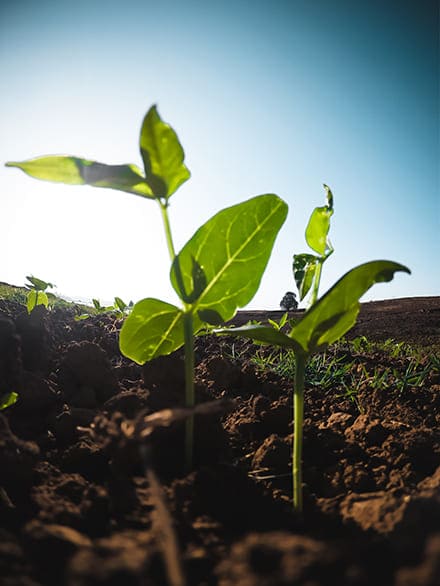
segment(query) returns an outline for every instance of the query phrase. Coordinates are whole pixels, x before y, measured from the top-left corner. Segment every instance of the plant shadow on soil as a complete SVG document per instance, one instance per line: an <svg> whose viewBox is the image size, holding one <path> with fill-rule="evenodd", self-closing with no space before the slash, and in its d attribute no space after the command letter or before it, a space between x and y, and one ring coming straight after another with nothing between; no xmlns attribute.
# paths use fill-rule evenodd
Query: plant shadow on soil
<svg viewBox="0 0 440 586"><path fill-rule="evenodd" d="M425 377L423 386L381 389L366 383L358 390L357 403L326 388L306 385L304 435L304 517L295 516L291 504L292 382L274 372L257 368L252 359L257 348L249 342L203 335L196 340L196 391L199 404L217 401L217 408L195 416L195 469L187 475L183 468L183 421L157 427L141 438L145 418L155 412L184 406L183 355L180 351L140 367L122 357L117 344L121 322L107 313L76 322L73 308L36 309L29 317L20 303L0 299L0 392L17 391L19 401L0 415L0 574L4 586L88 585L161 586L228 586L347 585L434 586L440 583L440 372L435 368ZM440 356L440 297L395 300L362 304L359 320L348 337L366 336L369 341L392 339L417 345L425 356ZM279 318L283 312L239 312L233 323ZM362 357L370 364L397 366L391 357L375 352ZM147 475L153 469L157 485Z"/></svg>

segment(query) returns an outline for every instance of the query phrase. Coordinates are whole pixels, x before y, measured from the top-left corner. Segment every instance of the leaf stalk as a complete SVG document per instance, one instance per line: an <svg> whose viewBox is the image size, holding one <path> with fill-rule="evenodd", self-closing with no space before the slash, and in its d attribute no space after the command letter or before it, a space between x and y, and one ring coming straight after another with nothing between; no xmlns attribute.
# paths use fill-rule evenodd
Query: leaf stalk
<svg viewBox="0 0 440 586"><path fill-rule="evenodd" d="M171 229L168 212L168 200L163 201L158 198L158 201L161 211L163 222L166 239L168 249L171 261L172 263L174 260L176 255L174 246L173 242Z"/></svg>

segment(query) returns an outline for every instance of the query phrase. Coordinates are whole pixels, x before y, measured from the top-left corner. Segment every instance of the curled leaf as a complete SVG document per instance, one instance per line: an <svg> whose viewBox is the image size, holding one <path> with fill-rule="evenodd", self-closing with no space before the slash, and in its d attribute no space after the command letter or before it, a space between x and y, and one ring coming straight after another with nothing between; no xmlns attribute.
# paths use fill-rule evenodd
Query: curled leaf
<svg viewBox="0 0 440 586"><path fill-rule="evenodd" d="M143 121L140 136L140 149L146 175L146 180L155 198L168 198L190 177L190 173L184 162L184 151L174 130L160 118L156 106L152 106L147 113Z"/></svg>

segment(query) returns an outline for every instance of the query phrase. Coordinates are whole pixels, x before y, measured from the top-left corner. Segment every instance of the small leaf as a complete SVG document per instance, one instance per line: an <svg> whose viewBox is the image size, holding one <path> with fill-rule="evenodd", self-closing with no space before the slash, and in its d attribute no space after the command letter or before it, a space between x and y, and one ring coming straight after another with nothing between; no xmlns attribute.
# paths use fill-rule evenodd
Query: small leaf
<svg viewBox="0 0 440 586"><path fill-rule="evenodd" d="M132 311L126 319L121 329L119 342L122 354L138 363L142 364L159 356L169 354L181 347L184 343L183 314L182 310L170 304L157 299L147 298L135 304ZM194 332L201 328L201 321L194 317Z"/></svg>
<svg viewBox="0 0 440 586"><path fill-rule="evenodd" d="M309 222L306 228L306 240L309 246L317 253L323 257L332 248L327 239L330 226L330 219L333 214L333 210L326 206L316 207L313 211L309 220Z"/></svg>
<svg viewBox="0 0 440 586"><path fill-rule="evenodd" d="M35 290L44 291L48 288L52 288L56 287L52 283L44 281L36 277L32 276L26 276L26 279L29 281L30 285L26 283L26 286L35 289Z"/></svg>
<svg viewBox="0 0 440 586"><path fill-rule="evenodd" d="M0 410L3 410L12 405L15 404L18 398L18 394L15 392L9 392L11 393L7 393L0 396Z"/></svg>
<svg viewBox="0 0 440 586"><path fill-rule="evenodd" d="M202 309L197 312L198 316L200 320L208 324L216 326L221 325L224 321L221 315L214 310L210 309Z"/></svg>
<svg viewBox="0 0 440 586"><path fill-rule="evenodd" d="M91 185L96 187L109 188L127 192L148 198L154 198L150 188L140 170L134 165L109 165L72 156L62 155L50 155L36 158L21 162L7 162L6 166L19 168L29 175L37 179L74 185Z"/></svg>
<svg viewBox="0 0 440 586"><path fill-rule="evenodd" d="M298 290L300 302L306 296L312 286L319 264L320 258L314 255L303 253L305 254L294 255L293 260L293 273L295 282Z"/></svg>
<svg viewBox="0 0 440 586"><path fill-rule="evenodd" d="M355 268L348 272L320 299L305 314L299 323L295 325L289 335L301 346L304 352L310 354L326 347L337 340L349 330L355 323L360 307L359 300L368 290L375 283L392 281L395 272L401 271L411 273L407 267L391 261L371 261Z"/></svg>
<svg viewBox="0 0 440 586"><path fill-rule="evenodd" d="M178 188L182 184L189 179L190 173L184 163L184 152L176 133L169 125L162 121L157 111L156 106L152 106L146 115L142 125L140 137L140 149L145 168L146 180L155 198L169 198Z"/></svg>
<svg viewBox="0 0 440 586"><path fill-rule="evenodd" d="M127 308L127 306L123 300L119 297L115 297L114 299L115 305L121 312L124 312Z"/></svg>
<svg viewBox="0 0 440 586"><path fill-rule="evenodd" d="M29 291L27 299L27 304L26 304L29 315L37 305L44 305L47 309L48 305L48 298L45 292L34 289Z"/></svg>
<svg viewBox="0 0 440 586"><path fill-rule="evenodd" d="M188 304L194 303L199 298L206 286L206 277L202 268L198 262L192 257L192 282L190 285L190 293L186 292L181 270L180 265L180 257L176 256L172 264L172 271L174 272L176 279L176 285L178 289L178 294L181 300Z"/></svg>
<svg viewBox="0 0 440 586"><path fill-rule="evenodd" d="M79 314L81 315L76 315L74 318L75 321L82 321L90 318L90 314Z"/></svg>
<svg viewBox="0 0 440 586"><path fill-rule="evenodd" d="M287 206L277 195L261 195L218 212L199 229L181 251L171 270L171 283L179 296L182 288L186 291L192 291L194 259L202 269L206 279L206 285L202 292L191 305L195 313L207 310L214 311L224 322L233 317L237 308L245 306L252 298L256 292L269 259L276 236L287 215ZM176 274L176 265L178 261L181 275Z"/></svg>
<svg viewBox="0 0 440 586"><path fill-rule="evenodd" d="M276 328L259 325L245 325L240 327L228 328L223 328L214 330L214 334L228 335L247 338L261 344L275 345L287 348L292 348L297 351L302 351L302 349L296 341Z"/></svg>
<svg viewBox="0 0 440 586"><path fill-rule="evenodd" d="M326 192L327 205L325 206L315 208L312 213L307 226L305 234L308 245L317 253L322 257L330 255L333 249L328 239L328 234L330 226L330 219L333 214L333 195L329 187L324 184Z"/></svg>
<svg viewBox="0 0 440 586"><path fill-rule="evenodd" d="M96 310L100 311L104 309L99 300L97 299L92 299L92 302Z"/></svg>
<svg viewBox="0 0 440 586"><path fill-rule="evenodd" d="M280 330L284 327L287 322L288 316L288 312L286 311L282 316L279 321L278 326Z"/></svg>

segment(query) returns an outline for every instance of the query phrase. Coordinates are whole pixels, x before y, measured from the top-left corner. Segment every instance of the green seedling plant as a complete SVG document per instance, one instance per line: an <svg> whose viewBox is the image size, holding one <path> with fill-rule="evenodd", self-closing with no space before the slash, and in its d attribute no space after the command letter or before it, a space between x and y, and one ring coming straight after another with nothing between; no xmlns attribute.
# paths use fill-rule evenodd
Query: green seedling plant
<svg viewBox="0 0 440 586"><path fill-rule="evenodd" d="M112 313L117 317L122 318L130 312L134 304L131 302L127 305L121 298L116 296L114 299L114 304L107 306L103 306L98 299L92 299L93 306L98 314L108 313Z"/></svg>
<svg viewBox="0 0 440 586"><path fill-rule="evenodd" d="M47 308L49 304L49 300L47 290L56 286L51 283L44 281L36 277L32 276L27 276L26 278L29 282L24 284L29 290L27 297L26 307L29 314L38 306L41 305L45 306Z"/></svg>
<svg viewBox="0 0 440 586"><path fill-rule="evenodd" d="M302 301L310 292L309 306L311 306L317 301L323 264L330 256L334 251L328 236L330 225L330 219L334 212L333 205L333 195L329 187L324 184L324 188L326 192L326 203L324 206L316 207L313 211L308 222L305 232L306 242L315 254L305 253L294 255L293 260L293 275L299 294L299 300Z"/></svg>
<svg viewBox="0 0 440 586"><path fill-rule="evenodd" d="M285 326L288 320L288 312L285 312L278 321L270 319L270 318L267 320L270 325L275 329L280 330Z"/></svg>
<svg viewBox="0 0 440 586"><path fill-rule="evenodd" d="M116 296L114 299L113 312L120 318L124 318L131 310L134 304L131 300L127 305L120 297Z"/></svg>
<svg viewBox="0 0 440 586"><path fill-rule="evenodd" d="M45 156L22 162L9 162L8 166L17 167L35 178L75 185L89 185L123 191L155 201L160 210L171 265L170 272L171 285L182 303L180 307L158 299L148 297L136 303L122 326L119 343L122 354L140 364L162 355L168 355L183 345L185 349L185 381L186 407L194 407L194 336L208 326L219 325L231 319L238 308L246 306L256 293L271 253L275 239L287 215L287 204L274 194L261 195L220 211L199 228L177 255L175 250L169 216L170 199L180 186L189 179L190 173L184 162L184 151L174 130L160 118L155 105L146 114L141 128L139 145L144 170L132 164L109 165L73 156ZM186 421L186 468L192 468L193 436L193 416Z"/></svg>
<svg viewBox="0 0 440 586"><path fill-rule="evenodd" d="M114 299L114 304L107 306L103 306L99 300L95 298L92 299L93 307L93 313L83 313L75 317L75 320L80 321L85 320L89 318L93 315L107 314L111 314L117 318L122 319L126 317L131 310L133 306L133 302L132 301L127 305L121 298L116 296Z"/></svg>
<svg viewBox="0 0 440 586"><path fill-rule="evenodd" d="M292 467L293 505L298 512L302 512L303 505L302 490L302 456L305 378L306 366L313 355L324 350L331 344L337 341L355 324L360 308L360 298L376 283L391 281L397 271L410 272L408 268L392 261L378 260L362 264L349 271L319 299L317 298L322 265L333 250L328 238L331 216L333 212L333 196L329 188L325 186L327 193L327 206L314 210L307 226L306 235L307 242L320 256L309 264L303 263L304 270L299 273L298 262L294 260L293 271L302 299L311 287L313 304L287 334L275 327L256 325L247 325L240 327L214 330L219 334L235 335L250 338L255 342L293 349L295 356L295 369L293 395L293 446Z"/></svg>

